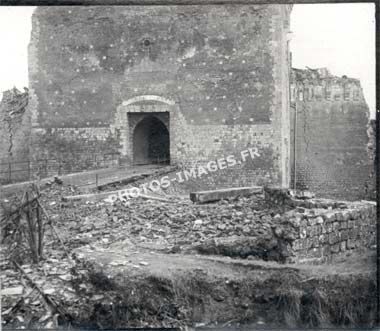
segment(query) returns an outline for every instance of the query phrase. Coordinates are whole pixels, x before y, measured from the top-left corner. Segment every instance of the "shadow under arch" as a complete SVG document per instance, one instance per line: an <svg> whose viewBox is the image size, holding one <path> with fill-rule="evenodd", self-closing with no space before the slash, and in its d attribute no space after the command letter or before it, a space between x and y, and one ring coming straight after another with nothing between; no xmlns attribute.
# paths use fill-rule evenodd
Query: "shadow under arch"
<svg viewBox="0 0 380 331"><path fill-rule="evenodd" d="M165 124L160 119L150 113L138 122L133 131L133 162L135 165L152 164L170 164L170 138L169 131Z"/></svg>

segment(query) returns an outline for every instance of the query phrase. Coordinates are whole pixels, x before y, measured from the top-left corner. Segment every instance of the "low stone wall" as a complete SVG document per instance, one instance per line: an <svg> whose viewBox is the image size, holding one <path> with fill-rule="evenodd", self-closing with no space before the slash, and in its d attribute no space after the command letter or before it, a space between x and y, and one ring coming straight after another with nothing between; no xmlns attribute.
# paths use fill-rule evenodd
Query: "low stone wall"
<svg viewBox="0 0 380 331"><path fill-rule="evenodd" d="M285 189L265 188L266 198L276 204L285 205L289 208L293 208L282 215L282 222L289 222L295 229L296 235L291 242L291 249L294 260L298 262L326 262L331 261L337 255L346 253L351 250L359 250L368 249L376 243L376 204L372 202L356 202L338 201L327 199L298 199L292 198L291 192Z"/></svg>

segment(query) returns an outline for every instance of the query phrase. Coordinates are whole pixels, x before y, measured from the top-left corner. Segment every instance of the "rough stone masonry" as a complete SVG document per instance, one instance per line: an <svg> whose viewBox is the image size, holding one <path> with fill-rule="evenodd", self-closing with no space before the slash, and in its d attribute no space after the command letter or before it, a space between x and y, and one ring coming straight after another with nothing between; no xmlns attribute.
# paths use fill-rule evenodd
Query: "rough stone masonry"
<svg viewBox="0 0 380 331"><path fill-rule="evenodd" d="M9 146L2 148L1 155L7 158L4 162L23 161L24 169L16 174L30 178L24 160L31 159L32 170L43 167L46 175L97 168L99 158L113 165L120 161L125 164L169 163L187 168L204 164L250 148L259 148L261 158L218 171L198 179L201 189L259 185L272 185L313 190L320 196L344 199L368 199L374 191L374 151L371 144L368 108L358 79L334 76L325 69L291 69L288 43L290 5L206 5L202 6L54 7L40 7L33 14L32 36L29 48L30 101L23 117L25 139L12 139L12 156L7 152ZM3 121L2 134L7 142L9 129ZM4 180L9 179L8 173L4 172Z"/></svg>
<svg viewBox="0 0 380 331"><path fill-rule="evenodd" d="M155 163L163 160L186 167L215 160L251 147L258 147L261 155L257 162L247 162L204 178L205 187L273 184L285 187L289 186L289 56L287 35L291 5L208 5L207 6L41 7L34 12L32 35L29 52L32 129L34 138L32 148L34 156L41 155L51 157L69 155L73 152L99 154L118 151L126 164ZM152 154L153 131L167 137L158 154ZM73 162L80 162L80 158L73 158Z"/></svg>
<svg viewBox="0 0 380 331"><path fill-rule="evenodd" d="M296 176L297 188L310 190L325 197L358 200L368 198L373 190L374 174L374 151L371 145L369 130L370 129L369 110L364 98L362 88L359 80L345 76L341 77L334 76L326 68L301 70L292 68L291 81L291 100L295 106L291 108L291 128L292 144L295 148L296 157L294 162L293 146L291 149L292 179Z"/></svg>
<svg viewBox="0 0 380 331"><path fill-rule="evenodd" d="M19 163L9 164L10 160L20 159L27 160L29 157L29 143L31 132L31 126L29 112L27 109L29 98L28 91L25 87L24 93L15 88L12 89L5 91L0 102L0 183L14 179L23 179L28 177L27 171L23 171L20 169L25 168L25 164Z"/></svg>

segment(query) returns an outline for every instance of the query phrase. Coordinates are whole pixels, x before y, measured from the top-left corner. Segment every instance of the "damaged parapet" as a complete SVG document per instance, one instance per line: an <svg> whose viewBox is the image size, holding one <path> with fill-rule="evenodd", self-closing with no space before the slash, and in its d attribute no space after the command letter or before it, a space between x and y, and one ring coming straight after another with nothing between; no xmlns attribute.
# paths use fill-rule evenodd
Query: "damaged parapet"
<svg viewBox="0 0 380 331"><path fill-rule="evenodd" d="M4 92L0 105L0 181L4 180L9 181L9 168L13 166L14 170L13 176L26 176L21 172L17 172L17 161L28 159L29 154L30 118L28 115L27 107L29 102L29 92L27 88L24 88L24 93L15 88Z"/></svg>
<svg viewBox="0 0 380 331"><path fill-rule="evenodd" d="M296 146L294 155L294 148L291 148L292 172L292 183L296 182L296 189L307 189L315 192L317 196L336 199L346 199L351 200L368 199L368 185L373 167L373 158L368 147L369 139L368 135L369 115L369 109L365 101L361 85L359 80L345 76L339 77L332 75L326 68L314 69L309 68L305 70L292 69L291 76L291 99L292 103L291 116L291 134L292 144Z"/></svg>
<svg viewBox="0 0 380 331"><path fill-rule="evenodd" d="M317 263L333 261L335 257L341 256L352 251L361 251L374 248L376 243L376 204L368 201L354 202L325 199L311 198L313 194L301 194L297 191L289 191L285 189L277 188L265 188L265 194L266 200L291 208L279 217L281 224L290 224L292 228L292 236L287 238L289 253L293 260L299 262L315 262Z"/></svg>

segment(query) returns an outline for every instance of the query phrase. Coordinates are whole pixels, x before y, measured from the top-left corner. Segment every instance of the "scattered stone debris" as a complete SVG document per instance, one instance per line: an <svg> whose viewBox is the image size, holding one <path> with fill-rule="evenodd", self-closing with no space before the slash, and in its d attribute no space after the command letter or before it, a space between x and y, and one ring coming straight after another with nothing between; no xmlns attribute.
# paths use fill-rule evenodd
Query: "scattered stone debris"
<svg viewBox="0 0 380 331"><path fill-rule="evenodd" d="M166 297L157 287L161 281L148 279L153 272L170 272L171 277L177 277L177 269L192 267L186 282L203 282L202 274L212 262L203 262L198 272L195 261L202 259L212 259L213 263L262 263L262 261L293 262L295 249L294 242L303 246L303 240L298 239L303 232L317 234L320 220L328 219L332 222L349 222L351 218L370 216L374 213L369 207L364 212L355 209L348 203L314 199L292 199L289 192L267 187L265 193L226 199L207 204L194 204L188 199L172 197L170 203L152 199L137 198L124 202L115 200L112 204L104 201L62 200L64 196L81 194L77 188L53 182L41 189L39 200L44 209L44 215L53 223L59 236L48 225L45 233L44 258L36 264L26 261L16 266L8 261L2 261L1 272L2 287L7 295L3 296L3 326L28 327L40 325L46 328L83 321L96 321L95 328L111 320L103 314L108 314L111 303L118 303L118 290L114 286L118 272L130 274L130 291L137 291L135 297L126 300L136 311L127 316L132 325L143 326L141 320L150 320L149 326L179 326L198 321L189 317L189 303L178 303L157 314L161 320L146 314L151 304L154 312L158 308L152 303L144 304L137 300L148 300L140 290L146 288L147 293L151 288L157 296ZM221 293L212 293L213 301L234 305L229 291ZM241 309L250 310L249 298L243 296L238 299L239 314ZM107 263L96 273L91 273L92 265L103 256ZM20 204L15 197L2 202L8 206ZM255 282L269 272L266 268L257 274ZM47 309L46 298L50 298L55 309ZM216 287L210 278L202 286ZM173 290L172 285L165 285L166 280L162 286ZM113 270L115 274L107 274L106 270ZM188 288L183 296L188 298ZM175 287L176 291L186 291ZM122 325L115 322L114 327Z"/></svg>
<svg viewBox="0 0 380 331"><path fill-rule="evenodd" d="M246 187L232 188L215 190L205 191L191 192L190 197L191 201L200 203L211 202L229 198L235 198L241 196L245 196L255 194L263 194L263 188L255 186L256 187Z"/></svg>

